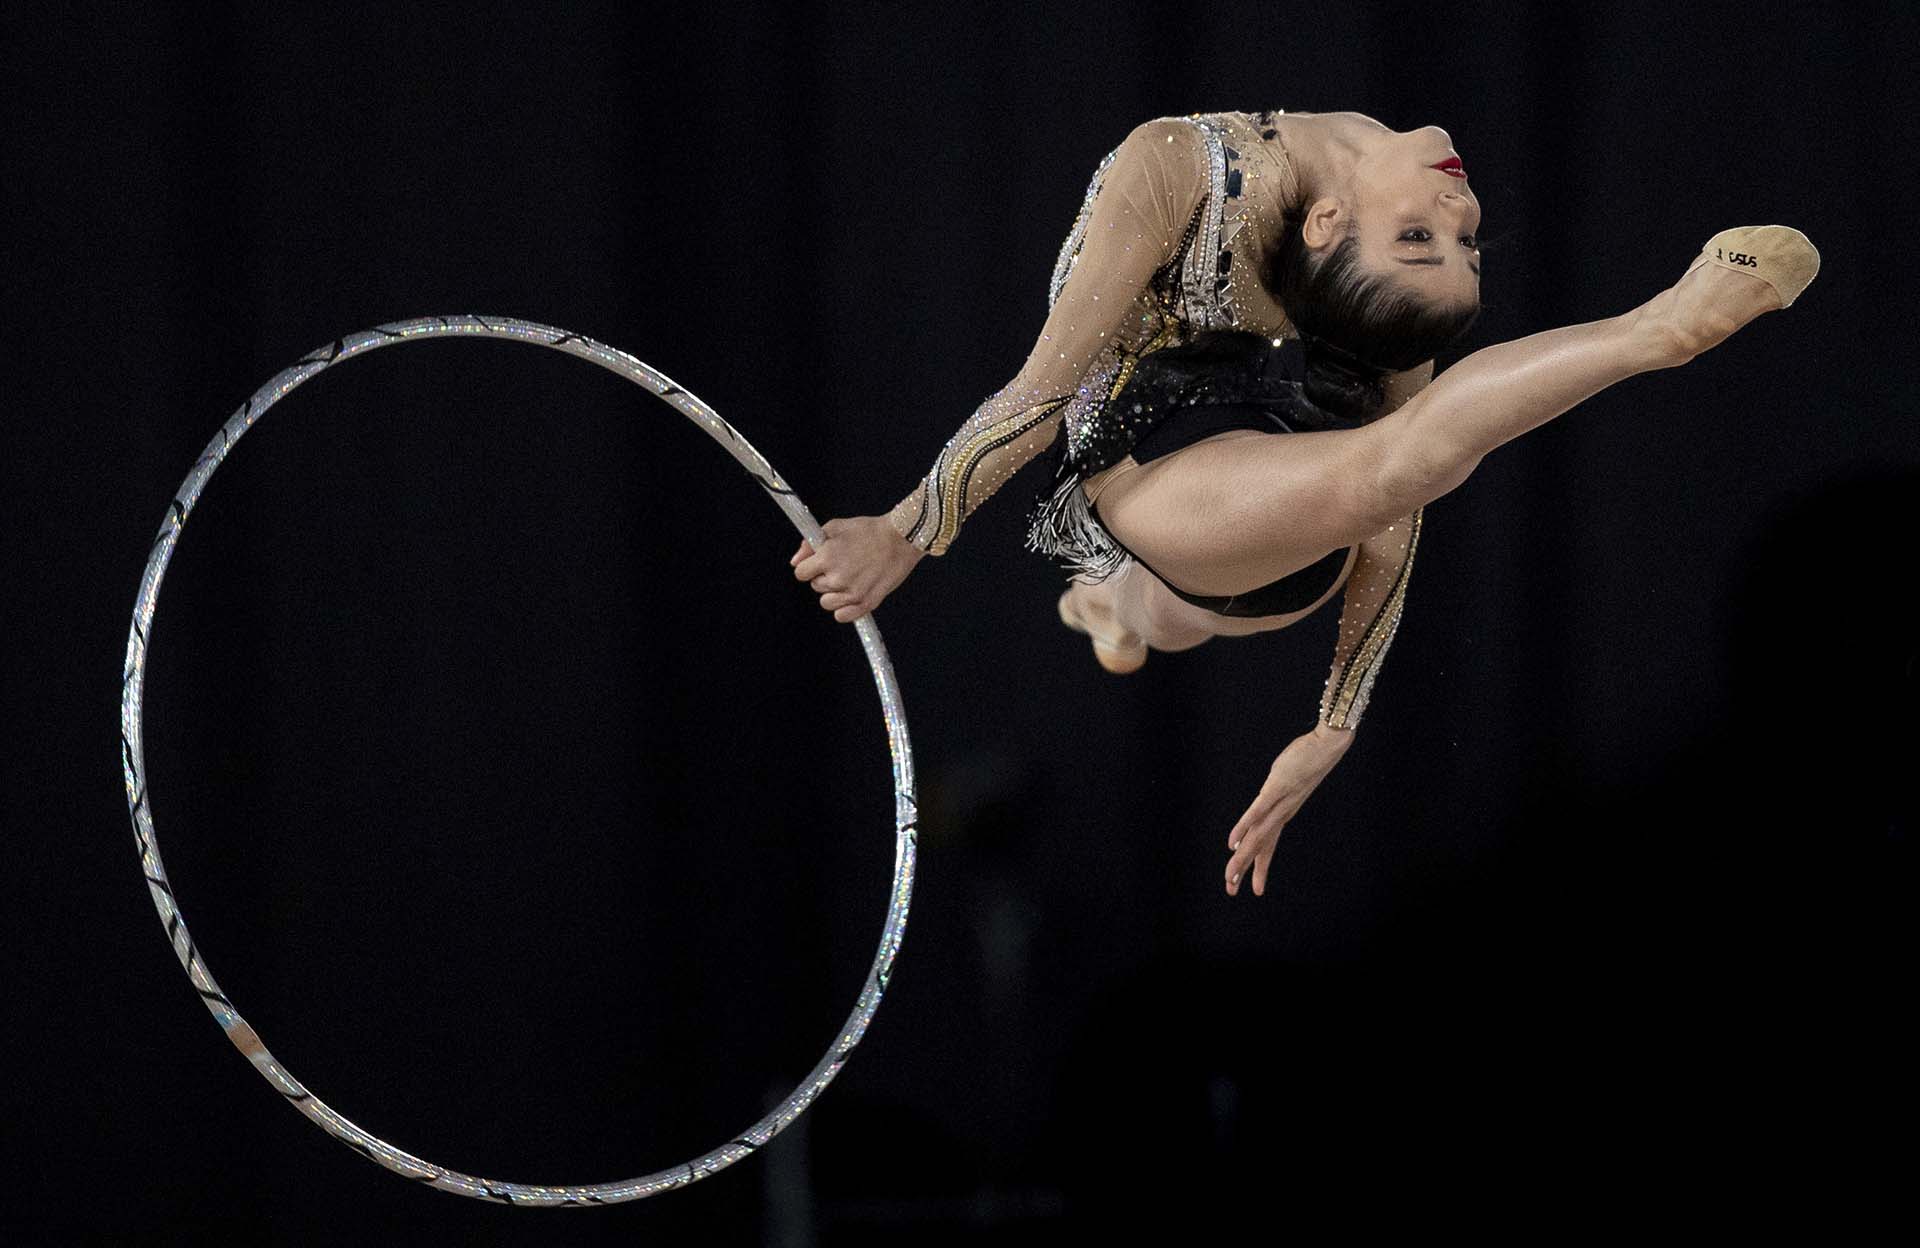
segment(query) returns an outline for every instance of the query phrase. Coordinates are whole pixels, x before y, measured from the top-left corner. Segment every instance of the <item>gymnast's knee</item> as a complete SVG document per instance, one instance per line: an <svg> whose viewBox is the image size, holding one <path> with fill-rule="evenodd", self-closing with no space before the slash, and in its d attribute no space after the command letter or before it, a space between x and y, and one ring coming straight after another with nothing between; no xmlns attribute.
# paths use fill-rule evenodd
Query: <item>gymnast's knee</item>
<svg viewBox="0 0 1920 1248"><path fill-rule="evenodd" d="M1404 434L1387 439L1366 480L1369 501L1380 517L1390 519L1405 515L1455 489L1468 478L1484 456L1483 452L1455 446L1440 436Z"/></svg>

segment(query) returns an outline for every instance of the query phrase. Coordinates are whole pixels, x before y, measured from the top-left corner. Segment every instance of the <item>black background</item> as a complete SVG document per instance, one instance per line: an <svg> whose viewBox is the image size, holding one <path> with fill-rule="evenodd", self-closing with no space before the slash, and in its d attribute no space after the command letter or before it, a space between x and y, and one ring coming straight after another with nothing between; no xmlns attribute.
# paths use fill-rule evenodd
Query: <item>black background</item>
<svg viewBox="0 0 1920 1248"><path fill-rule="evenodd" d="M0 817L9 856L5 1223L19 1242L1035 1242L1074 1227L1415 1218L1425 1226L1848 1225L1891 1195L1895 1139L1910 1134L1916 642L1912 521L1920 470L1914 377L1912 5L1237 5L155 6L85 12L10 4L5 25L5 768ZM1200 110L1360 110L1396 128L1447 126L1483 200L1487 307L1476 345L1625 310L1670 282L1717 229L1782 220L1816 240L1825 270L1803 299L1686 368L1632 379L1495 454L1429 513L1405 618L1354 749L1285 833L1265 898L1221 894L1224 839L1281 746L1312 724L1335 619L1165 656L1115 679L1054 618L1061 573L1019 546L1034 477L1020 476L881 608L919 762L923 853L902 956L872 1030L817 1105L759 1155L684 1191L602 1212L516 1211L409 1185L303 1123L219 1036L158 930L129 836L116 741L121 657L144 557L173 491L222 419L273 373L342 334L421 315L479 312L554 324L633 352L727 415L823 518L885 512L977 402L1013 375L1044 319L1046 277L1095 164L1139 120ZM605 1182L672 1165L737 1135L817 1061L855 1000L881 927L893 850L886 747L865 656L786 567L798 535L698 428L608 372L508 342L439 340L376 352L302 387L237 446L191 516L161 593L146 690L152 804L170 875L208 966L283 1063L342 1114L432 1162L522 1182Z"/></svg>

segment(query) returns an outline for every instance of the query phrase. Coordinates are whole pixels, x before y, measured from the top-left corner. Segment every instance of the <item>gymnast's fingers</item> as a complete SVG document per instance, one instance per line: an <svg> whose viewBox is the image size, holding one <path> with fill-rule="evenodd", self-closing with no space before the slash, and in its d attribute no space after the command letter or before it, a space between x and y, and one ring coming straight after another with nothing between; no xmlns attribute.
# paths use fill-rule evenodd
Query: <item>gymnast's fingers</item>
<svg viewBox="0 0 1920 1248"><path fill-rule="evenodd" d="M794 555L789 558L790 565L796 565L803 559L815 552L809 540L803 539Z"/></svg>
<svg viewBox="0 0 1920 1248"><path fill-rule="evenodd" d="M842 590L835 590L821 594L820 604L824 609L835 610L841 607L858 603L858 595Z"/></svg>
<svg viewBox="0 0 1920 1248"><path fill-rule="evenodd" d="M826 571L829 565L823 552L816 552L799 562L795 567L795 575L797 579L809 581Z"/></svg>
<svg viewBox="0 0 1920 1248"><path fill-rule="evenodd" d="M1278 841L1279 831L1277 828L1274 836L1270 838L1256 856L1253 879L1254 894L1263 896L1270 864Z"/></svg>
<svg viewBox="0 0 1920 1248"><path fill-rule="evenodd" d="M1267 817L1272 807L1264 792L1256 797L1231 830L1227 839L1227 846L1230 850L1237 849L1246 836L1254 832Z"/></svg>
<svg viewBox="0 0 1920 1248"><path fill-rule="evenodd" d="M861 604L856 603L839 609L834 612L834 619L839 622L851 622L860 618L868 613L868 608Z"/></svg>
<svg viewBox="0 0 1920 1248"><path fill-rule="evenodd" d="M1231 857L1226 868L1226 890L1229 896L1237 894L1241 879L1253 859L1253 846L1243 840L1242 845Z"/></svg>

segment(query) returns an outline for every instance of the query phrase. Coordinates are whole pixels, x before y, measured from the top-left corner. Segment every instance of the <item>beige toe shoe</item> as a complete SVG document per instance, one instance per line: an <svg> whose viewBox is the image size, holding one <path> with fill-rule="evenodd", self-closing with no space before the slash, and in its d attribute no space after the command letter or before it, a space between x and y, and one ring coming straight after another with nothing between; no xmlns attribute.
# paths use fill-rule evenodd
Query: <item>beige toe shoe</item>
<svg viewBox="0 0 1920 1248"><path fill-rule="evenodd" d="M1781 308L1789 307L1812 281L1820 266L1819 254L1805 234L1794 228L1776 224L1726 229L1710 238L1701 252L1701 260L1760 278L1774 288L1782 300Z"/></svg>

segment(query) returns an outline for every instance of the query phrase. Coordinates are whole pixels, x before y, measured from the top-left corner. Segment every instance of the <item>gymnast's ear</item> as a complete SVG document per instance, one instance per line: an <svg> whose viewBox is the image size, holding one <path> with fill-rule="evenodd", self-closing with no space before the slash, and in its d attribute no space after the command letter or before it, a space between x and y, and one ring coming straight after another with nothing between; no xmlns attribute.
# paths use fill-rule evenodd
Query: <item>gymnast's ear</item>
<svg viewBox="0 0 1920 1248"><path fill-rule="evenodd" d="M1313 201L1306 207L1302 227L1302 240L1309 249L1317 250L1336 244L1351 231L1350 215L1344 202L1337 197L1325 196Z"/></svg>

